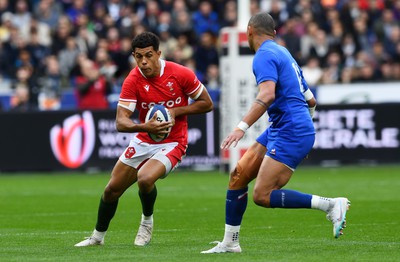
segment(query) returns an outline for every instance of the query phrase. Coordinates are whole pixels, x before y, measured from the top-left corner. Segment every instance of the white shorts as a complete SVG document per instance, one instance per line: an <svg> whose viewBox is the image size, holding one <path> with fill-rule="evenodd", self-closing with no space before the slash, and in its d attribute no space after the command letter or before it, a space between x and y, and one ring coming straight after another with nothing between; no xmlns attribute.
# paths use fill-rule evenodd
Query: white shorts
<svg viewBox="0 0 400 262"><path fill-rule="evenodd" d="M182 159L185 155L186 151L186 147L179 146L178 142L174 142L159 144L151 144L143 142L135 136L130 142L129 145L121 155L119 159L121 162L138 170L144 164L150 159L155 159L159 161L165 165L166 171L162 178L166 177L171 171L178 167Z"/></svg>

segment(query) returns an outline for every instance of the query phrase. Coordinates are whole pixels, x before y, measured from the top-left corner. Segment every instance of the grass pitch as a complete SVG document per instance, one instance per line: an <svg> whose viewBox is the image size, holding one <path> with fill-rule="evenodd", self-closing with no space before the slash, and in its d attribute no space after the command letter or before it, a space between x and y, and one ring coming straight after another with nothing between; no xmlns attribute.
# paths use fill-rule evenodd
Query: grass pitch
<svg viewBox="0 0 400 262"><path fill-rule="evenodd" d="M109 177L109 173L93 174L0 174L0 261L400 261L400 166L382 166L384 167L299 168L286 188L330 197L345 196L353 202L347 216L348 225L343 236L338 239L332 238L332 226L321 211L312 210L265 209L257 206L251 201L252 189L249 190L249 204L242 224L241 237L242 254L200 254L200 251L213 247L208 242L223 239L225 198L228 175L217 172L195 172L175 171L167 179L158 181L158 198L155 209L155 227L151 244L143 249L132 245L139 224L141 209L136 184L120 198L119 206L106 237L105 245L77 249L74 244L89 236L94 228L100 195Z"/></svg>

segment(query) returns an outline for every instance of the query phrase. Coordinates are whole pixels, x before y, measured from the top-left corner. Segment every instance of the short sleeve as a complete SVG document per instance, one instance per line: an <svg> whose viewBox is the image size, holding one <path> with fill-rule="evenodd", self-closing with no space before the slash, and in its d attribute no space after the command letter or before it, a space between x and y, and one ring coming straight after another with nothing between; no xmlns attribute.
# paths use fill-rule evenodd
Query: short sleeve
<svg viewBox="0 0 400 262"><path fill-rule="evenodd" d="M257 52L253 60L253 72L255 76L257 84L258 85L263 82L268 81L272 81L276 83L277 83L278 79L278 67L279 63L277 58L275 54L270 52L260 50L260 52Z"/></svg>
<svg viewBox="0 0 400 262"><path fill-rule="evenodd" d="M135 80L133 69L128 76L125 79L122 85L120 96L120 98L119 99L123 101L136 102L137 100L137 98L135 90L136 90L135 87L136 85L134 84Z"/></svg>

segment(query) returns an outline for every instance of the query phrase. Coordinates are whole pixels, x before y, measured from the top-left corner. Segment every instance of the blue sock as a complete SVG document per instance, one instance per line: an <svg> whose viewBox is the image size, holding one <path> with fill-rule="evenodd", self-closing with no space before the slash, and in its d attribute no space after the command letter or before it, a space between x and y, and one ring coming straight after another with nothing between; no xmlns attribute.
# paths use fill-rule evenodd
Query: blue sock
<svg viewBox="0 0 400 262"><path fill-rule="evenodd" d="M247 192L248 190L247 186L245 189L235 190L227 190L226 207L226 216L225 220L227 225L237 226L241 224L242 218L247 206L248 194Z"/></svg>
<svg viewBox="0 0 400 262"><path fill-rule="evenodd" d="M311 201L312 195L308 194L305 194L297 191L291 190L273 190L270 195L270 206L273 208L311 208Z"/></svg>

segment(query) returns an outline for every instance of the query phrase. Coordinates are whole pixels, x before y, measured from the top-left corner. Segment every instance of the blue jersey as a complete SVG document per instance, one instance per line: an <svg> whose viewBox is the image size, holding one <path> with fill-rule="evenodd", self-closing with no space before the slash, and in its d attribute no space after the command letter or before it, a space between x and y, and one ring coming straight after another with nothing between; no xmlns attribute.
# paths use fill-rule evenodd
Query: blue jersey
<svg viewBox="0 0 400 262"><path fill-rule="evenodd" d="M268 109L269 119L272 123L270 127L269 136L302 136L315 134L313 123L303 94L308 88L303 76L300 68L297 63L287 49L277 44L272 40L266 40L260 47L255 54L253 62L253 72L256 79L257 85L268 80L276 83L275 99Z"/></svg>

